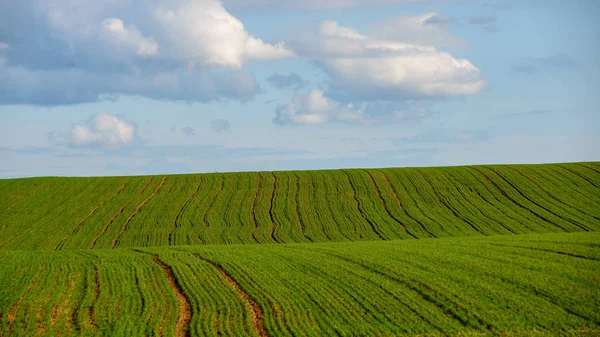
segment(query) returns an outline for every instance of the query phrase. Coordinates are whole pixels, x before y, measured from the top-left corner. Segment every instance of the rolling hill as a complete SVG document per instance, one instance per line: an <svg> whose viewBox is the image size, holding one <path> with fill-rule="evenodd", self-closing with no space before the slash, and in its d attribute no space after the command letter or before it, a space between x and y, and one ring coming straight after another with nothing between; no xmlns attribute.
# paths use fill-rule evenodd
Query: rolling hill
<svg viewBox="0 0 600 337"><path fill-rule="evenodd" d="M519 165L228 173L159 176L70 178L50 177L0 180L0 336L451 336L599 336L600 325L600 163L571 163L567 164Z"/></svg>

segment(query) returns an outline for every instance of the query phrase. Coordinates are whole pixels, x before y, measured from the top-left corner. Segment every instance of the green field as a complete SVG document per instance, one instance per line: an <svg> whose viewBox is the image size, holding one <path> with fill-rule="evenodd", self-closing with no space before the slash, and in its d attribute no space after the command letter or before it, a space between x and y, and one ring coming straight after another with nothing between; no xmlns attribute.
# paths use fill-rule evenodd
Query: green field
<svg viewBox="0 0 600 337"><path fill-rule="evenodd" d="M488 334L555 336L599 335L600 331L600 233L574 233L509 236L433 239L405 241L268 245L192 246L131 249L42 252L4 252L0 257L0 307L5 309L0 330L16 336L53 335L122 336L173 336L181 319L191 336L256 336L261 326L269 336L354 336L473 335ZM176 280L172 285L160 264L166 265ZM249 296L260 310L257 315L241 291ZM184 295L182 305L176 295L177 288ZM241 293L229 281L234 280Z"/></svg>
<svg viewBox="0 0 600 337"><path fill-rule="evenodd" d="M0 180L0 250L48 250L180 245L253 243L274 243L383 240L482 235L591 231L600 230L600 163L579 163L573 164L486 166L427 168L230 173L135 177L69 178L39 178Z"/></svg>
<svg viewBox="0 0 600 337"><path fill-rule="evenodd" d="M234 173L130 177L64 178L35 178L0 180L0 336L471 336L600 336L600 163L565 164L476 166L460 167Z"/></svg>

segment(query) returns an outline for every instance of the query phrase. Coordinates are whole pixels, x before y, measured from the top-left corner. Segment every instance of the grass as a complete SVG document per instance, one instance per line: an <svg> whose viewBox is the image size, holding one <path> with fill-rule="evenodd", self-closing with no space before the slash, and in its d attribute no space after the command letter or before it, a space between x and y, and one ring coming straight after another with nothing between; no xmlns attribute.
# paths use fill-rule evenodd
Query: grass
<svg viewBox="0 0 600 337"><path fill-rule="evenodd" d="M600 163L573 163L567 164L467 166L463 167L226 173L131 177L64 178L55 177L0 180L0 336L401 336L600 336Z"/></svg>
<svg viewBox="0 0 600 337"><path fill-rule="evenodd" d="M484 166L427 168L230 173L136 177L69 178L40 178L0 180L0 250L48 250L206 244L282 243L385 240L461 236L591 231L600 229L600 163L574 163L570 164Z"/></svg>
<svg viewBox="0 0 600 337"><path fill-rule="evenodd" d="M125 249L69 250L54 252L11 251L0 254L1 287L0 292L1 331L17 336L32 336L42 331L48 335L117 336L174 336L181 308L175 289L180 290L189 306L188 333L192 336L257 336L254 320L259 319L269 336L329 336L500 335L575 336L600 333L600 315L597 309L600 303L600 233L565 233L415 240L274 245L187 246ZM171 284L163 268L156 260L169 267L175 279ZM258 318L243 293L262 309Z"/></svg>

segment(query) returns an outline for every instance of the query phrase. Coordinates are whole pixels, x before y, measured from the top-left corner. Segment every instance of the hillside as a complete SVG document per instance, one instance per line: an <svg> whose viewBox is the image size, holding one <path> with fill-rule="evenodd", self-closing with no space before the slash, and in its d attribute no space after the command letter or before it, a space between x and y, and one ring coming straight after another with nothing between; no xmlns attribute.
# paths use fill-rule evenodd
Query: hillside
<svg viewBox="0 0 600 337"><path fill-rule="evenodd" d="M0 180L0 250L47 250L185 245L253 243L287 243L405 239L484 235L592 231L600 229L600 163L573 163L567 164L469 166L463 167L264 172L128 177L62 178L55 177Z"/></svg>
<svg viewBox="0 0 600 337"><path fill-rule="evenodd" d="M598 336L600 327L598 271L600 267L600 233L588 233L516 235L481 237L339 243L292 244L282 245L223 245L147 248L136 250L129 249L67 250L52 252L0 252L0 335L12 336L273 336Z"/></svg>

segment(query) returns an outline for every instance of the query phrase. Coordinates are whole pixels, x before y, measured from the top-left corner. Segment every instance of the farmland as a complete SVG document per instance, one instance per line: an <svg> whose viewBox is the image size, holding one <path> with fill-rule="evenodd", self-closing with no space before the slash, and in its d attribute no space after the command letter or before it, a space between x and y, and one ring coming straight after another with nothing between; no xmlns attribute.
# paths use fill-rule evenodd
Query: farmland
<svg viewBox="0 0 600 337"><path fill-rule="evenodd" d="M465 166L461 167L368 169L195 174L159 176L66 178L52 177L0 180L0 336L496 336L600 336L600 163Z"/></svg>
<svg viewBox="0 0 600 337"><path fill-rule="evenodd" d="M340 243L190 246L129 249L64 250L53 252L3 252L0 257L0 308L4 309L0 329L5 334L19 336L47 335L120 336L331 336L478 335L483 332L488 335L593 336L600 333L600 280L600 233L563 233L480 237Z"/></svg>
<svg viewBox="0 0 600 337"><path fill-rule="evenodd" d="M412 239L464 236L591 231L600 229L600 163L574 163L569 164L482 166L431 168L261 172L129 177L71 178L37 178L0 180L0 250L40 250L89 249L178 245L265 243L286 243Z"/></svg>

